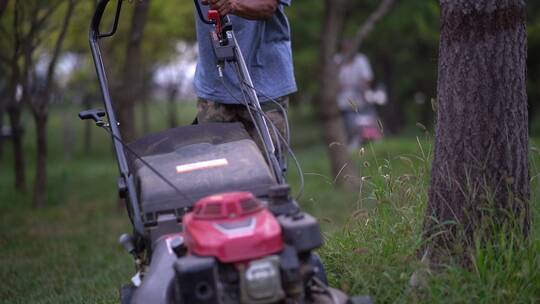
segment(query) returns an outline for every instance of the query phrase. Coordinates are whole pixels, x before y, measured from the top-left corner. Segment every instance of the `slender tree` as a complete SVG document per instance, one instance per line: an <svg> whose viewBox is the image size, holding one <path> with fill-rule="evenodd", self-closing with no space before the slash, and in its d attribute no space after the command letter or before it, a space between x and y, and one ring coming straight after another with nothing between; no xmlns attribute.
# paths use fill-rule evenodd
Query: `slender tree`
<svg viewBox="0 0 540 304"><path fill-rule="evenodd" d="M27 36L27 40L23 48L24 63L22 83L23 91L23 100L30 108L34 119L36 131L36 167L33 192L33 202L35 206L40 207L45 204L46 196L47 172L47 133L48 107L53 93L55 72L62 47L74 10L76 4L76 0L68 0L66 9L59 27L57 36L53 43L49 61L46 67L46 73L41 80L36 74L34 58L34 51L44 43L39 31L50 30L50 27L38 27L36 24L41 20L40 16L43 9L41 1L34 2L31 8L31 13L28 19L31 28L35 28L35 32L31 33ZM50 13L47 18L43 18L43 22L51 22L53 13L64 1L60 1L46 6L46 11Z"/></svg>
<svg viewBox="0 0 540 304"><path fill-rule="evenodd" d="M13 48L15 48L14 41L15 36L12 31L14 23L10 18L3 17L8 10L9 1L5 0L0 2L0 73L5 76L0 79L0 128L4 128L4 122L7 106L10 102L11 94L12 66ZM3 138L0 137L0 161L4 151L4 143ZM14 18L13 13L8 16Z"/></svg>
<svg viewBox="0 0 540 304"><path fill-rule="evenodd" d="M26 192L26 176L25 155L23 147L23 129L21 116L23 105L18 93L18 89L22 83L22 73L20 63L25 48L30 48L30 38L34 35L38 28L42 26L45 20L51 14L47 11L44 15L40 16L32 26L26 27L25 21L25 17L30 14L38 15L34 11L30 12L28 7L19 2L14 2L11 6L12 11L11 28L10 34L3 37L11 36L7 49L12 50L8 60L5 60L8 65L9 74L6 87L6 98L5 109L7 110L10 122L11 138L13 153L14 184L17 191L22 192Z"/></svg>
<svg viewBox="0 0 540 304"><path fill-rule="evenodd" d="M343 28L344 0L325 0L325 9L322 34L325 39L321 40L320 48L321 66L320 78L321 88L321 97L318 99L320 112L319 112L325 139L330 157L332 174L336 177L336 181L342 184L346 181L343 177L349 178L347 185L354 188L354 183L358 178L357 169L347 150L344 126L336 100L337 92L338 89L336 80L338 73L338 68L335 61L335 57L337 50L339 35Z"/></svg>
<svg viewBox="0 0 540 304"><path fill-rule="evenodd" d="M359 180L356 164L352 159L346 145L346 138L343 121L336 100L338 89L337 76L341 65L335 60L338 49L340 34L343 30L345 18L345 0L325 0L325 5L322 34L320 49L321 66L320 77L321 96L318 98L320 119L322 123L323 133L330 157L332 174L337 182L344 185L354 190ZM375 25L389 10L395 0L384 0L359 28L353 41L353 46L348 53L344 54L342 62L346 62L348 58L352 58L357 52L363 41L373 29Z"/></svg>
<svg viewBox="0 0 540 304"><path fill-rule="evenodd" d="M428 204L424 226L427 252L433 264L451 256L466 264L475 235L489 238L495 227L518 227L526 237L529 231L529 202L530 184L528 154L528 137L526 79L527 35L525 21L525 3L521 0L504 1L490 0L441 0L441 28L438 85L437 122L436 128L435 149Z"/></svg>
<svg viewBox="0 0 540 304"><path fill-rule="evenodd" d="M177 113L178 115L177 106L177 100L176 100L178 93L178 84L174 84L166 87L167 96L168 110L168 124L170 128L173 128L178 127L178 122Z"/></svg>
<svg viewBox="0 0 540 304"><path fill-rule="evenodd" d="M115 92L115 100L118 106L118 117L123 138L129 142L135 139L136 132L135 125L135 111L134 107L143 91L143 64L141 63L142 57L142 43L144 31L147 20L150 3L150 0L144 1L136 2L131 21L131 25L128 36L128 43L126 48L121 78L121 82Z"/></svg>

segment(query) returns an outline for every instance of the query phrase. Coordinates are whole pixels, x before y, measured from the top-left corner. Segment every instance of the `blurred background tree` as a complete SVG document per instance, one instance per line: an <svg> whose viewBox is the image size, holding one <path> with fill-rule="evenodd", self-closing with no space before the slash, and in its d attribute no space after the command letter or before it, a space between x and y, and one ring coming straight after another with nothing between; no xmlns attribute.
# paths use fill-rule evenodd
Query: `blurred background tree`
<svg viewBox="0 0 540 304"><path fill-rule="evenodd" d="M437 64L437 54L439 31L439 6L437 0L425 1L399 1L388 14L376 26L363 44L360 51L367 54L373 66L377 83L383 84L389 96L389 104L381 110L385 129L390 134L397 134L419 121L429 126L433 116L430 99L435 97L435 83ZM306 22L306 20L322 20L322 3L305 0L296 0L289 13L292 26L296 75L300 85L299 99L308 103L318 92L318 85L312 76L317 74L318 51L316 47L319 41L326 41L326 38L321 35L321 22ZM365 1L344 1L347 23L342 33L342 37L352 37L360 25L377 6L380 1L367 0Z"/></svg>

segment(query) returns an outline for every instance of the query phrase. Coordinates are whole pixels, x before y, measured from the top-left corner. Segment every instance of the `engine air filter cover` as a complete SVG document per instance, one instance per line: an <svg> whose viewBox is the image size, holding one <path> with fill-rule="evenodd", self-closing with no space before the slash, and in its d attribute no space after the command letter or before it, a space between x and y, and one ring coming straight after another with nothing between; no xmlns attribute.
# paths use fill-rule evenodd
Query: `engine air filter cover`
<svg viewBox="0 0 540 304"><path fill-rule="evenodd" d="M281 235L281 227L276 219L266 207L249 192L233 192L209 196L200 200L195 204L194 211L185 215L183 221L186 245L189 251L200 256L208 256L215 257L222 262L227 263L254 260L283 250L283 243Z"/></svg>

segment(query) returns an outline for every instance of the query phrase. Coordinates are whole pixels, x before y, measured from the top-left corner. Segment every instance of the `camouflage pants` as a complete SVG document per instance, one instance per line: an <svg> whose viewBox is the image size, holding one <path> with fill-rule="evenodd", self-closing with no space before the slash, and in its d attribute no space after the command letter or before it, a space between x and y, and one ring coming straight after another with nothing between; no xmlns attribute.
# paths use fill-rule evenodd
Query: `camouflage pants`
<svg viewBox="0 0 540 304"><path fill-rule="evenodd" d="M264 147L247 109L244 105L236 104L224 104L207 100L199 99L197 103L197 119L199 123L214 122L241 122L245 127L250 136L257 144L261 151L264 151ZM277 142L283 143L275 133L274 128L281 134L281 138L285 139L288 143L289 139L286 133L286 113L283 113L278 105L272 102L266 102L261 104L261 108L265 113L270 122L267 122L271 137L276 147L276 153L278 153L278 159L282 160L284 153L279 153L278 147ZM289 98L286 96L275 100L287 111ZM282 150L287 149L281 143Z"/></svg>

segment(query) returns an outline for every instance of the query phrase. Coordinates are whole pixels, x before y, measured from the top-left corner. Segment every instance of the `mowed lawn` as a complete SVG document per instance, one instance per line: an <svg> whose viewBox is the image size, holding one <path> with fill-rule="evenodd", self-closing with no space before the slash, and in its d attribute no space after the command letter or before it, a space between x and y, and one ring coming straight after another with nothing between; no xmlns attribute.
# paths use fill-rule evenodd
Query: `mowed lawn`
<svg viewBox="0 0 540 304"><path fill-rule="evenodd" d="M530 243L504 246L496 250L482 249L473 257L477 264L468 271L450 264L444 273L428 273L426 287L420 290L411 289L408 284L411 274L422 266L415 259L421 241L422 218L427 195L431 154L431 135L420 130L408 137L389 137L380 142L366 145L363 150L355 152L354 157L364 178L356 194L334 189L334 177L330 175L325 146L321 143L316 123L310 114L297 111L292 114L293 145L305 175L305 189L300 201L304 208L319 218L324 230L327 244L320 252L327 266L327 271L332 284L353 294L371 294L378 303L414 302L477 303L540 303L540 228L538 224L538 150L533 143L531 153L534 220L533 234ZM5 145L0 169L0 303L118 303L117 288L128 281L135 271L130 258L117 243L119 234L130 231L129 222L116 196L117 169L107 135L96 128L92 130L92 148L87 152L83 146L83 131L85 123L76 118L77 108L56 106L53 110L49 128L49 190L47 207L36 209L31 206L31 196L18 194L13 189L10 144ZM25 116L27 130L25 141L29 181L33 176L33 123ZM151 107L151 130L165 129L166 105L158 104ZM193 105L184 105L179 114L183 123L190 122L195 110ZM296 194L299 189L298 176L291 161L290 181Z"/></svg>

